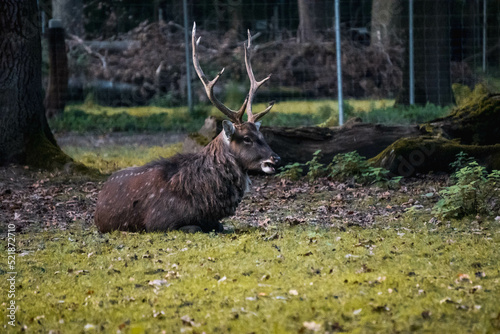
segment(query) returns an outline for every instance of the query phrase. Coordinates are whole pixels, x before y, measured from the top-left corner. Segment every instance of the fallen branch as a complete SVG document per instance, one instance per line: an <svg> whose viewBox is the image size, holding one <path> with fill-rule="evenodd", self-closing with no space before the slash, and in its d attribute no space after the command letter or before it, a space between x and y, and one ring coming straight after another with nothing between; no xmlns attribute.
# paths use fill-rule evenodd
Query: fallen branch
<svg viewBox="0 0 500 334"><path fill-rule="evenodd" d="M82 47L87 53L100 59L101 63L102 63L103 69L107 70L107 64L106 57L97 52L94 51L87 45L85 43L81 38L75 35L69 34L72 40L76 42L77 44L82 46Z"/></svg>

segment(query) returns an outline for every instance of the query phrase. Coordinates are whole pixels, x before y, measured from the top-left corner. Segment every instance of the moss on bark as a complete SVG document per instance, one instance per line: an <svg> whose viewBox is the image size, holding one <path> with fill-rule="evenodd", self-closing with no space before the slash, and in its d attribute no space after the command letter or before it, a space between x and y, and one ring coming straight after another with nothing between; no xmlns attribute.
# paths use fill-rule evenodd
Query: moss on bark
<svg viewBox="0 0 500 334"><path fill-rule="evenodd" d="M39 131L31 136L26 145L26 150L25 163L30 166L48 170L62 169L68 172L72 172L93 175L99 175L100 173L96 170L88 167L78 162L75 162L72 158L62 151L56 142L55 144L47 137L43 131Z"/></svg>
<svg viewBox="0 0 500 334"><path fill-rule="evenodd" d="M431 134L444 137L450 139L459 139L462 144L477 145L492 145L500 143L500 94L490 94L484 86L478 85L469 95L465 90L455 87L456 92L460 91L462 94L460 97L461 104L456 108L447 116L433 121L422 126Z"/></svg>
<svg viewBox="0 0 500 334"><path fill-rule="evenodd" d="M456 140L452 140L427 136L412 138L402 138L390 145L378 155L370 160L375 166L383 167L398 175L409 176L417 173L440 172L438 171L450 172L449 164L455 160L458 153L463 151L473 157L481 164L485 166L489 169L500 169L500 144L490 145L467 145L461 144Z"/></svg>
<svg viewBox="0 0 500 334"><path fill-rule="evenodd" d="M490 169L500 169L500 94L490 94L485 86L478 84L472 93L467 87L455 85L454 90L457 100L461 104L447 116L422 125L421 129L425 134L419 137L398 139L370 161L375 165L389 169L392 173L405 176L409 176L415 173L422 173L443 171L450 172L449 164L455 160L458 153L462 151L473 157L481 164Z"/></svg>

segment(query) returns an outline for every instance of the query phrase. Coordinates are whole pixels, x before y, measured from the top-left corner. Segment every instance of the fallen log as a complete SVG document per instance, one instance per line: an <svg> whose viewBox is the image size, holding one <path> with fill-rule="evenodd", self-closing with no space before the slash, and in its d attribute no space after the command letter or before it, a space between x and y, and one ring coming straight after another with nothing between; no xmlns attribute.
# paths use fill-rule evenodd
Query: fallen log
<svg viewBox="0 0 500 334"><path fill-rule="evenodd" d="M461 152L466 153L488 169L500 169L500 94L489 94L483 86L479 85L466 97L463 102L448 115L425 124L421 125L421 130L426 133L417 138L400 138L371 160L376 165L385 168L398 175L409 176L415 173L442 172L450 172L450 163L456 160L456 155Z"/></svg>
<svg viewBox="0 0 500 334"><path fill-rule="evenodd" d="M417 126L393 126L378 124L373 124L357 122L353 122L340 127L325 128L317 127L301 127L297 128L283 127L263 127L261 131L270 146L282 159L282 164L286 164L296 162L304 163L312 159L314 151L321 150L321 155L320 162L325 163L330 163L336 154L350 152L355 150L362 156L369 158L376 156L389 145L398 139L404 137L415 137L422 134Z"/></svg>
<svg viewBox="0 0 500 334"><path fill-rule="evenodd" d="M328 128L318 127L262 127L261 131L270 147L282 158L282 165L296 162L303 163L311 160L314 152L321 149L320 163L328 164L336 154L354 151L367 158L376 166L384 167L396 175L410 176L416 173L441 172L450 172L449 164L455 160L458 153L465 152L489 169L500 169L500 99L500 95L483 93L479 87L461 106L456 108L447 116L422 125L406 126L394 126L378 124L362 123L359 119L349 120L344 126ZM191 151L208 143L212 139L197 132L189 136L189 143L185 145L187 151ZM203 133L218 133L220 120L213 123L211 132L204 128Z"/></svg>
<svg viewBox="0 0 500 334"><path fill-rule="evenodd" d="M401 138L390 145L378 155L370 160L373 165L387 169L393 174L407 177L417 173L442 172L453 172L450 167L450 163L456 160L456 155L461 152L464 152L475 159L478 163L490 170L495 169L500 169L500 144L490 145L471 145L461 144L456 140L450 140L440 137L421 136L413 138Z"/></svg>
<svg viewBox="0 0 500 334"><path fill-rule="evenodd" d="M328 164L336 154L357 150L359 154L368 158L374 157L396 140L403 137L416 137L422 133L417 126L393 126L378 124L361 123L358 119L351 121L340 127L325 128L321 127L261 127L261 131L270 147L282 158L282 165L297 162L304 163L312 159L314 151L321 150L322 154L320 161ZM206 124L199 133L191 134L184 144L184 152L194 152L208 143L218 131L207 131ZM220 130L219 121L209 126ZM211 133L208 138L204 133Z"/></svg>
<svg viewBox="0 0 500 334"><path fill-rule="evenodd" d="M456 108L447 116L430 122L424 125L431 134L444 137L450 139L459 139L461 144L478 145L490 145L500 143L500 94L491 94L478 92L481 88L479 87L473 92L471 97L465 101L462 105Z"/></svg>

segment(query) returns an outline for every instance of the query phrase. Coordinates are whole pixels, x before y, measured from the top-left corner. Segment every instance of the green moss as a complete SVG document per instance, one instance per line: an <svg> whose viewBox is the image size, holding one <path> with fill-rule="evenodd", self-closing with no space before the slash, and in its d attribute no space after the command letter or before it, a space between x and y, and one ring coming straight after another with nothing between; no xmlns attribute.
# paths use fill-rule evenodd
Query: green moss
<svg viewBox="0 0 500 334"><path fill-rule="evenodd" d="M187 136L190 138L195 141L198 145L203 146L209 145L207 144L210 143L211 139L208 138L197 132L193 133L191 133Z"/></svg>
<svg viewBox="0 0 500 334"><path fill-rule="evenodd" d="M140 145L136 146L125 146L86 147L70 146L66 146L62 148L79 163L93 169L98 170L102 173L108 174L120 169L132 166L140 166L155 159L162 158L166 158L174 155L182 151L182 142L165 146L155 146L149 147Z"/></svg>
<svg viewBox="0 0 500 334"><path fill-rule="evenodd" d="M48 169L61 168L66 164L74 161L62 151L59 147L48 140L44 133L41 131L34 134L33 133L27 145L26 156L26 164L38 168Z"/></svg>
<svg viewBox="0 0 500 334"><path fill-rule="evenodd" d="M308 332L307 326L320 326L320 332L336 330L351 332L494 332L498 330L496 321L500 291L498 269L500 262L498 226L490 230L490 235L471 233L470 227L457 224L448 228L429 229L422 226L409 229L351 229L345 232L307 228L279 229L272 232L255 231L242 234L207 235L203 234L187 235L179 233L117 233L102 235L91 229L86 229L18 236L18 248L24 255L18 257L17 266L16 302L19 307L17 318L19 328L26 326L27 332L134 332L157 333L163 330L170 332L244 333L248 331L286 333ZM1 271L1 287L6 287L6 271ZM0 256L2 265L6 263L5 243Z"/></svg>
<svg viewBox="0 0 500 334"><path fill-rule="evenodd" d="M453 83L455 84L452 84L452 89L456 103L459 107L460 106L467 102L471 96L472 92L470 88L468 86L457 83Z"/></svg>
<svg viewBox="0 0 500 334"><path fill-rule="evenodd" d="M451 112L450 116L457 118L468 117L486 117L496 113L500 112L500 100L495 98L491 98L491 95L486 91L485 87L481 85L477 85L473 92L468 96L464 98L461 104Z"/></svg>
<svg viewBox="0 0 500 334"><path fill-rule="evenodd" d="M63 170L69 174L84 174L89 176L98 177L100 176L99 171L91 166L87 166L77 161L74 161L71 157L61 150L59 146L54 144L46 137L44 133L40 132L36 134L33 134L28 143L26 150L26 165L47 170Z"/></svg>
<svg viewBox="0 0 500 334"><path fill-rule="evenodd" d="M479 146L477 145L462 145L456 140L448 140L444 138L436 138L428 136L421 136L416 138L403 138L398 140L389 146L377 156L368 160L376 166L384 167L393 173L400 175L411 175L417 172L421 173L445 171L450 171L449 164L454 161L457 154L461 152L465 152L490 169L500 169L500 144Z"/></svg>

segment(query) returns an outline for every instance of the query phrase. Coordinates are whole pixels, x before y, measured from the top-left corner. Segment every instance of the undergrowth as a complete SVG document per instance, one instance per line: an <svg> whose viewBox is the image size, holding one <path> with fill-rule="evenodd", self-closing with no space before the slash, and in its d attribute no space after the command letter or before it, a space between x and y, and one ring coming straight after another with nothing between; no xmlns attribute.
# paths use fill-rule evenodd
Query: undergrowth
<svg viewBox="0 0 500 334"><path fill-rule="evenodd" d="M434 213L443 217L447 218L451 217L460 218L465 216L483 214L490 215L500 215L500 170L494 170L489 174L485 167L478 164L474 159L463 152L457 155L456 161L449 165L454 169L454 173L450 176L451 185L440 191L441 198L434 207Z"/></svg>
<svg viewBox="0 0 500 334"><path fill-rule="evenodd" d="M364 123L380 123L393 125L418 124L427 122L446 115L450 112L451 107L441 107L430 103L424 106L404 106L380 108L375 108L368 112L354 110L348 117L360 117Z"/></svg>
<svg viewBox="0 0 500 334"><path fill-rule="evenodd" d="M313 155L312 159L304 164L298 163L290 164L280 168L280 173L277 174L278 177L296 181L302 176L304 170L308 170L305 176L310 183L322 177L327 177L333 180L344 182L349 181L365 185L373 185L385 187L397 187L402 178L401 176L391 177L389 171L383 168L371 166L369 162L355 151L343 154L338 154L334 156L331 163L326 166L320 162L321 150L317 150Z"/></svg>
<svg viewBox="0 0 500 334"><path fill-rule="evenodd" d="M377 332L470 332L491 333L500 330L498 299L500 295L499 250L500 234L493 229L491 235L477 234L466 228L361 229L352 227L346 232L309 228L297 227L272 231L256 230L241 234L233 234L131 233L100 234L93 228L18 235L16 300L18 307L15 331L35 332L94 333L203 333L238 333ZM2 290L7 288L6 243L1 243L0 275Z"/></svg>

